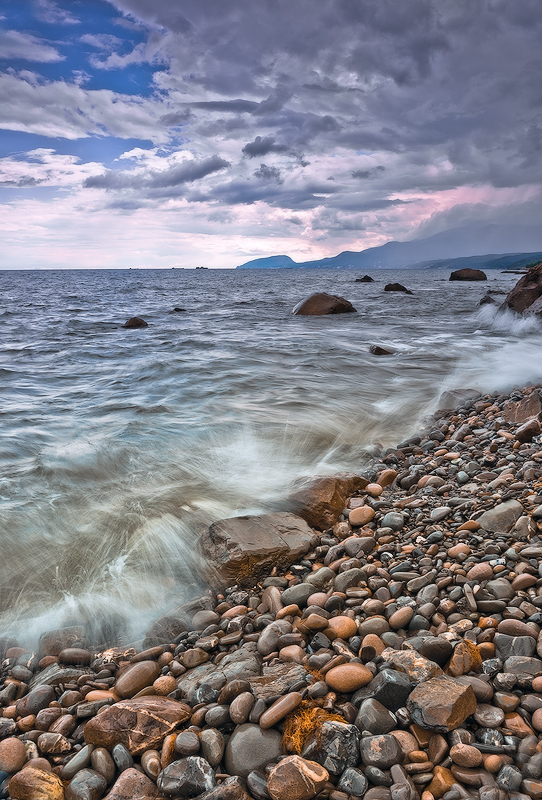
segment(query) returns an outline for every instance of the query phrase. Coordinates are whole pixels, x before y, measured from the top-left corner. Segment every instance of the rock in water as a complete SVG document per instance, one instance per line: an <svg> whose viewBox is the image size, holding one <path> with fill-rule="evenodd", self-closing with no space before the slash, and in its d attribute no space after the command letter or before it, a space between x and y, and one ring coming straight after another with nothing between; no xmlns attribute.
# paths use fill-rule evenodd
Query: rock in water
<svg viewBox="0 0 542 800"><path fill-rule="evenodd" d="M291 312L295 315L326 315L357 312L351 303L342 297L325 293L315 293L305 300L297 304Z"/></svg>
<svg viewBox="0 0 542 800"><path fill-rule="evenodd" d="M367 275L364 275L363 277L355 279L355 282L363 282L367 283L370 282L374 282L374 280L371 276Z"/></svg>
<svg viewBox="0 0 542 800"><path fill-rule="evenodd" d="M394 354L395 352L394 350L376 345L370 345L370 351L372 354L380 356Z"/></svg>
<svg viewBox="0 0 542 800"><path fill-rule="evenodd" d="M450 275L449 281L483 281L487 280L487 276L483 271L475 269L469 268L466 268L454 271Z"/></svg>
<svg viewBox="0 0 542 800"><path fill-rule="evenodd" d="M538 314L542 313L542 269L542 261L529 269L526 275L522 276L518 282L507 296L500 309L509 309L521 313L525 312Z"/></svg>
<svg viewBox="0 0 542 800"><path fill-rule="evenodd" d="M219 521L211 525L201 538L199 544L200 550L207 561L217 569L219 577L228 585L235 583L251 585L270 572L274 566L286 567L294 562L314 545L316 538L314 533L304 520L297 516L283 512L273 514L239 517Z"/></svg>
<svg viewBox="0 0 542 800"><path fill-rule="evenodd" d="M412 291L408 289L402 285L398 283L391 283L384 286L384 291L391 292L401 292L412 295Z"/></svg>
<svg viewBox="0 0 542 800"><path fill-rule="evenodd" d="M138 317L133 317L128 320L125 323L122 327L130 329L135 328L141 328L148 327L148 323L142 319Z"/></svg>

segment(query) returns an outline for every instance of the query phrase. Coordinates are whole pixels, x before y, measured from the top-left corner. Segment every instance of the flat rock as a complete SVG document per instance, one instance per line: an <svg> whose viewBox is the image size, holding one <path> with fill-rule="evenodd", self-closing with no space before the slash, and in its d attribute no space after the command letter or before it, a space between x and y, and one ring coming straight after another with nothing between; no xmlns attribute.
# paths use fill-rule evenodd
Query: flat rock
<svg viewBox="0 0 542 800"><path fill-rule="evenodd" d="M282 695L290 691L291 687L303 680L307 679L308 674L304 667L295 663L279 663L271 666L264 666L262 670L262 675L249 680L251 690L253 695L258 699L262 699L266 700L273 696Z"/></svg>
<svg viewBox="0 0 542 800"><path fill-rule="evenodd" d="M414 651L398 651L391 648L386 648L382 653L382 658L396 670L403 673L407 674L413 683L418 683L443 674L442 669L434 662L420 655Z"/></svg>
<svg viewBox="0 0 542 800"><path fill-rule="evenodd" d="M269 574L274 567L285 568L299 559L317 542L316 536L306 522L298 516L283 511L266 515L237 517L216 522L200 537L199 550L208 563L215 567L220 580L229 585L236 583L243 585L252 585Z"/></svg>
<svg viewBox="0 0 542 800"><path fill-rule="evenodd" d="M84 730L85 743L110 749L118 743L124 744L132 755L139 755L149 749L155 749L160 746L164 736L170 733L180 724L190 717L191 709L188 705L166 697L147 696L139 698L120 701L88 721Z"/></svg>
<svg viewBox="0 0 542 800"><path fill-rule="evenodd" d="M457 728L476 710L477 704L475 695L470 685L463 684L445 675L442 675L418 684L411 693L407 701L407 707L414 722L425 729L442 733L446 733Z"/></svg>
<svg viewBox="0 0 542 800"><path fill-rule="evenodd" d="M493 508L483 513L477 520L477 521L483 529L493 533L496 532L508 532L523 512L523 507L521 503L516 500L510 500L499 504Z"/></svg>

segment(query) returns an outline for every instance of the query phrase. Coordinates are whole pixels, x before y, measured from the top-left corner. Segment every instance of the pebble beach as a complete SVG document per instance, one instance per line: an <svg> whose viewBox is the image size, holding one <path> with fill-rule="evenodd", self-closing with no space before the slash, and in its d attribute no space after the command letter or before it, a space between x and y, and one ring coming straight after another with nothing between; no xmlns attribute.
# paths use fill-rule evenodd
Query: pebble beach
<svg viewBox="0 0 542 800"><path fill-rule="evenodd" d="M0 796L17 800L81 800L188 797L210 800L352 800L461 800L539 800L542 796L542 504L541 387L527 386L509 393L455 398L456 408L439 411L417 435L385 451L363 473L311 478L299 484L278 512L215 522L201 538L199 547L213 569L208 591L155 621L140 646L95 649L78 626L44 632L36 652L28 652L24 640L3 640L0 733ZM255 543L254 526L266 532L263 542Z"/></svg>

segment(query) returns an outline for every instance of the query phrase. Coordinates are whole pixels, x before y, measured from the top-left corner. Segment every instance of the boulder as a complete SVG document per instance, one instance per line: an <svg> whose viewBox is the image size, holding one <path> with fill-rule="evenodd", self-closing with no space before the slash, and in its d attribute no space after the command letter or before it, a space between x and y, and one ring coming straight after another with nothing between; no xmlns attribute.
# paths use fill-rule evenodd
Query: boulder
<svg viewBox="0 0 542 800"><path fill-rule="evenodd" d="M329 774L326 769L316 762L304 759L297 755L291 755L283 759L270 770L267 787L272 800L310 800L317 795L329 779Z"/></svg>
<svg viewBox="0 0 542 800"><path fill-rule="evenodd" d="M395 352L394 350L386 348L376 345L370 345L370 351L372 354L380 356L394 354Z"/></svg>
<svg viewBox="0 0 542 800"><path fill-rule="evenodd" d="M504 403L503 409L506 422L514 424L521 424L527 422L533 418L539 416L542 411L542 403L540 395L538 391L533 391L518 401L508 400Z"/></svg>
<svg viewBox="0 0 542 800"><path fill-rule="evenodd" d="M121 327L128 329L141 328L148 327L148 323L142 319L138 317L132 317L125 322Z"/></svg>
<svg viewBox="0 0 542 800"><path fill-rule="evenodd" d="M442 733L446 733L459 727L472 714L476 711L477 705L475 694L470 685L466 685L448 676L442 675L418 684L411 693L407 701L407 708L414 722L424 729Z"/></svg>
<svg viewBox="0 0 542 800"><path fill-rule="evenodd" d="M134 768L128 768L120 774L107 796L107 800L135 800L153 800L158 797L159 792L152 780Z"/></svg>
<svg viewBox="0 0 542 800"><path fill-rule="evenodd" d="M371 276L367 275L364 275L363 277L355 279L355 282L363 282L367 283L370 282L374 282L374 280Z"/></svg>
<svg viewBox="0 0 542 800"><path fill-rule="evenodd" d="M496 304L496 301L488 291L480 300L479 303L480 306L488 304Z"/></svg>
<svg viewBox="0 0 542 800"><path fill-rule="evenodd" d="M9 796L15 800L64 800L65 795L62 781L56 774L39 769L35 769L31 767L27 767L14 775L9 782Z"/></svg>
<svg viewBox="0 0 542 800"><path fill-rule="evenodd" d="M161 745L163 738L191 716L191 708L186 704L167 697L155 696L144 696L144 697L121 701L109 707L88 721L84 730L85 743L109 749L119 743L125 745L132 755L139 755L146 750L155 749Z"/></svg>
<svg viewBox="0 0 542 800"><path fill-rule="evenodd" d="M508 532L523 512L523 506L518 500L508 500L483 513L477 520L477 521L483 529L492 533L501 531Z"/></svg>
<svg viewBox="0 0 542 800"><path fill-rule="evenodd" d="M294 491L286 498L286 507L291 511L301 517L312 527L323 531L333 526L344 509L348 498L356 491L364 489L368 484L367 480L352 473L342 473L332 476L313 477L299 480L294 486Z"/></svg>
<svg viewBox="0 0 542 800"><path fill-rule="evenodd" d="M474 269L470 268L466 268L454 271L450 275L449 281L483 281L487 280L486 274L481 270Z"/></svg>
<svg viewBox="0 0 542 800"><path fill-rule="evenodd" d="M342 297L325 293L316 293L297 304L291 312L295 315L308 315L312 316L319 315L326 315L357 312L351 303Z"/></svg>
<svg viewBox="0 0 542 800"><path fill-rule="evenodd" d="M284 568L295 562L317 543L317 536L300 516L284 512L279 512L271 514L230 518L213 523L200 539L199 550L211 567L215 568L219 579L228 586L237 583L243 585L252 585L270 573L273 567Z"/></svg>
<svg viewBox="0 0 542 800"><path fill-rule="evenodd" d="M391 292L403 292L412 295L413 293L401 284L397 283L391 283L384 286L384 291Z"/></svg>
<svg viewBox="0 0 542 800"><path fill-rule="evenodd" d="M514 287L509 293L501 306L501 310L508 309L520 313L526 312L539 314L542 313L541 303L537 302L542 296L542 261L529 269L527 273L523 275Z"/></svg>

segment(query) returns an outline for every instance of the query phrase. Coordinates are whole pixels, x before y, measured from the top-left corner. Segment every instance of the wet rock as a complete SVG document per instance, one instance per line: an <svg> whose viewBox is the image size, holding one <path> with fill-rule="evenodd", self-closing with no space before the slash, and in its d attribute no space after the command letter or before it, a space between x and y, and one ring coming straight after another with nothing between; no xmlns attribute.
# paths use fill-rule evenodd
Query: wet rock
<svg viewBox="0 0 542 800"><path fill-rule="evenodd" d="M27 767L14 775L9 782L8 788L10 797L14 800L65 800L64 788L61 779L56 775L41 769L36 769Z"/></svg>
<svg viewBox="0 0 542 800"><path fill-rule="evenodd" d="M77 773L67 786L65 793L66 800L99 800L104 793L107 787L107 781L102 775L95 771L90 769L83 769Z"/></svg>
<svg viewBox="0 0 542 800"><path fill-rule="evenodd" d="M352 692L366 685L372 680L373 676L369 669L362 664L354 663L337 666L328 671L326 675L326 682L332 690L344 693Z"/></svg>
<svg viewBox="0 0 542 800"><path fill-rule="evenodd" d="M226 746L224 761L227 772L231 775L236 775L246 778L250 771L263 769L269 763L277 759L282 753L282 736L277 730L262 730L259 725L247 723L235 728Z"/></svg>
<svg viewBox="0 0 542 800"><path fill-rule="evenodd" d="M191 756L173 762L162 771L158 777L157 782L158 789L166 795L176 797L194 797L213 789L216 783L214 772L209 763L203 758L199 756Z"/></svg>
<svg viewBox="0 0 542 800"><path fill-rule="evenodd" d="M111 748L118 743L124 744L132 755L138 755L148 749L153 749L160 745L165 735L170 733L190 716L192 710L185 704L165 697L147 696L118 702L87 722L84 731L85 742L100 747Z"/></svg>
<svg viewBox="0 0 542 800"><path fill-rule="evenodd" d="M490 532L505 531L509 531L523 512L523 506L516 500L510 500L497 505L493 508L485 512L479 517L477 521L483 529Z"/></svg>
<svg viewBox="0 0 542 800"><path fill-rule="evenodd" d="M402 750L396 738L390 734L366 737L361 740L360 747L360 751L363 764L367 767L371 766L383 770L389 769L393 764L402 762L403 758Z"/></svg>
<svg viewBox="0 0 542 800"><path fill-rule="evenodd" d="M387 647L381 654L384 661L386 662L397 671L407 674L413 683L417 683L428 680L436 676L442 675L442 669L435 663L413 651L397 651Z"/></svg>
<svg viewBox="0 0 542 800"><path fill-rule="evenodd" d="M350 302L339 296L325 293L316 293L296 305L292 311L293 315L311 315L309 316L349 313L357 311Z"/></svg>
<svg viewBox="0 0 542 800"><path fill-rule="evenodd" d="M269 773L267 784L269 793L273 800L311 800L324 786L329 778L329 774L326 769L316 762L307 760L296 755L284 757Z"/></svg>
<svg viewBox="0 0 542 800"><path fill-rule="evenodd" d="M391 292L401 292L412 295L412 292L402 285L398 283L390 283L385 285L384 291Z"/></svg>
<svg viewBox="0 0 542 800"><path fill-rule="evenodd" d="M251 691L256 698L266 700L271 697L284 694L301 681L306 681L307 677L307 673L303 666L293 663L289 663L283 664L279 663L271 666L264 666L261 675L250 679L250 687Z"/></svg>
<svg viewBox="0 0 542 800"><path fill-rule="evenodd" d="M14 773L21 769L27 759L27 753L23 742L19 739L15 737L9 737L0 742L0 771L7 773Z"/></svg>
<svg viewBox="0 0 542 800"><path fill-rule="evenodd" d="M333 476L315 477L298 481L293 492L286 499L285 503L287 508L304 519L312 527L323 531L333 526L345 507L347 498L352 495L355 491L364 489L368 481L352 473L345 473Z"/></svg>
<svg viewBox="0 0 542 800"><path fill-rule="evenodd" d="M487 280L486 274L481 270L474 269L470 268L466 268L454 271L450 274L449 281L483 281Z"/></svg>
<svg viewBox="0 0 542 800"><path fill-rule="evenodd" d="M377 345L371 345L369 349L373 355L381 356L394 354L396 351L392 349L384 347Z"/></svg>
<svg viewBox="0 0 542 800"><path fill-rule="evenodd" d="M447 676L439 676L417 685L410 695L407 701L407 707L413 720L424 729L445 733L459 727L477 708L476 698L471 687L463 684Z"/></svg>
<svg viewBox="0 0 542 800"><path fill-rule="evenodd" d="M137 317L132 317L125 322L121 327L124 328L131 329L148 327L148 323L141 318Z"/></svg>
<svg viewBox="0 0 542 800"><path fill-rule="evenodd" d="M154 782L145 775L133 768L129 768L122 773L115 782L107 796L107 800L155 800L159 794L158 790Z"/></svg>
<svg viewBox="0 0 542 800"><path fill-rule="evenodd" d="M305 742L301 752L302 757L320 764L332 775L339 776L346 768L357 765L359 758L359 743L360 737L358 729L353 725L336 721L325 721L320 728L314 731Z"/></svg>
<svg viewBox="0 0 542 800"><path fill-rule="evenodd" d="M507 296L501 307L520 313L526 312L531 313L540 313L537 301L542 295L542 262L530 268L526 274L521 278Z"/></svg>
<svg viewBox="0 0 542 800"><path fill-rule="evenodd" d="M368 787L368 781L361 769L350 767L344 770L337 784L337 789L351 795L358 797L363 797Z"/></svg>
<svg viewBox="0 0 542 800"><path fill-rule="evenodd" d="M362 702L357 716L355 722L356 726L362 731L367 731L373 734L386 734L393 730L397 725L397 719L387 708L375 699L370 698Z"/></svg>
<svg viewBox="0 0 542 800"><path fill-rule="evenodd" d="M298 516L283 512L273 514L232 518L216 522L204 533L199 542L200 551L207 562L215 566L218 571L219 577L227 585L238 583L244 585L252 585L275 567L287 567L307 552L316 542L315 534L303 519Z"/></svg>

